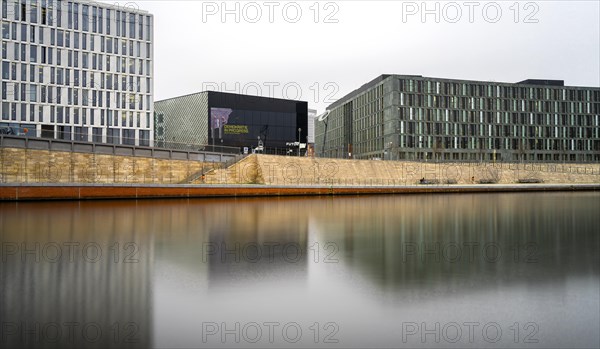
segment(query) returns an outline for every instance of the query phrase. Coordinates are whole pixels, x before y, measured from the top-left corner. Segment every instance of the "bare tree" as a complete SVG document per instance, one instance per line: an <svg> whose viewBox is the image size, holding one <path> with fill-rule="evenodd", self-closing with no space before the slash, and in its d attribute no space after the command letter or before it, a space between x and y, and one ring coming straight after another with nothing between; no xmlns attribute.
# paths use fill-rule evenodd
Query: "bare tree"
<svg viewBox="0 0 600 349"><path fill-rule="evenodd" d="M559 155L561 159L563 164L565 163L568 157L568 149L566 145L565 144L565 140L559 140L559 142L557 148L559 152Z"/></svg>
<svg viewBox="0 0 600 349"><path fill-rule="evenodd" d="M480 139L477 139L477 146L480 162L483 163L484 159L485 150L484 145L483 146L484 141L482 138L478 138Z"/></svg>
<svg viewBox="0 0 600 349"><path fill-rule="evenodd" d="M518 145L517 152L520 162L522 163L525 161L523 161L525 156L528 152L528 146L525 140L521 140Z"/></svg>
<svg viewBox="0 0 600 349"><path fill-rule="evenodd" d="M434 160L437 161L440 159L440 155L443 153L445 148L443 143L441 139L439 137L434 140L434 141L432 149L434 157Z"/></svg>
<svg viewBox="0 0 600 349"><path fill-rule="evenodd" d="M503 162L512 162L512 154L508 149L504 148L502 148L499 153L500 153L501 159L499 159Z"/></svg>

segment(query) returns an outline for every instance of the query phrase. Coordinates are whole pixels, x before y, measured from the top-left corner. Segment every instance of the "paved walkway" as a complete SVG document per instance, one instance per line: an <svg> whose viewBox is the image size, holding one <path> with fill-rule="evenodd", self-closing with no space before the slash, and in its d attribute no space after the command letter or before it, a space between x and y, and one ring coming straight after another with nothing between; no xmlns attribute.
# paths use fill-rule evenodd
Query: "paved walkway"
<svg viewBox="0 0 600 349"><path fill-rule="evenodd" d="M600 184L510 184L444 185L379 186L293 185L272 186L262 185L165 185L139 184L4 184L0 184L0 201L55 200L125 199L179 198L239 197L266 196L313 196L394 194L471 193L510 192L554 191L600 191Z"/></svg>

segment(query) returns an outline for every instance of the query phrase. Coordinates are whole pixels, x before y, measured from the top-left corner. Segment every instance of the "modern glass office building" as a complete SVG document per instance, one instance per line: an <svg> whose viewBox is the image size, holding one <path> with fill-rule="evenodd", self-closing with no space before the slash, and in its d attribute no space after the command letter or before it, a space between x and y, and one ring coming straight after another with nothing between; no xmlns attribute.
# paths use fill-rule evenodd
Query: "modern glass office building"
<svg viewBox="0 0 600 349"><path fill-rule="evenodd" d="M482 161L600 162L600 87L565 87L562 80L527 80L516 83L506 83L458 80L401 75L381 75L332 104L316 122L315 153L320 157L400 160Z"/></svg>
<svg viewBox="0 0 600 349"><path fill-rule="evenodd" d="M233 147L250 152L261 145L264 153L286 155L292 150L296 156L298 147L287 144L297 142L306 143L308 131L308 102L208 91L182 96L155 102L156 120L155 138L158 146L170 148L198 150L215 150L219 151L219 147Z"/></svg>
<svg viewBox="0 0 600 349"><path fill-rule="evenodd" d="M1 10L2 28L2 61L1 65L2 93L0 128L5 132L13 132L39 137L148 146L153 144L153 15L129 6L81 1L47 0L2 0Z"/></svg>

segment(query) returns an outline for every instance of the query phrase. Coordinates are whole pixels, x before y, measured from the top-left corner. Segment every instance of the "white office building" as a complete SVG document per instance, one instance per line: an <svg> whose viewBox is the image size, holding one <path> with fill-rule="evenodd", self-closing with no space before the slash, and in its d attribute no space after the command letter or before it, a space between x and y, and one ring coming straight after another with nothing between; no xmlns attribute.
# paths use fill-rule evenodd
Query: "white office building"
<svg viewBox="0 0 600 349"><path fill-rule="evenodd" d="M2 95L0 127L3 133L10 132L30 136L105 143L153 146L153 15L130 6L83 1L39 0L1 0L2 61L0 74L2 81Z"/></svg>

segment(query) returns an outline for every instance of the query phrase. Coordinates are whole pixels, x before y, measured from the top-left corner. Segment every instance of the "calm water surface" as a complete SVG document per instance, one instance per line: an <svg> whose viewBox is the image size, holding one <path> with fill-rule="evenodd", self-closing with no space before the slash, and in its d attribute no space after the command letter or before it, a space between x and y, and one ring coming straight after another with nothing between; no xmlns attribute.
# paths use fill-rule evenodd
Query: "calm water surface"
<svg viewBox="0 0 600 349"><path fill-rule="evenodd" d="M600 347L600 304L599 255L600 193L538 193L522 194L434 195L312 198L0 203L1 280L0 293L1 347L144 347L177 348L227 347L385 347L482 347L501 348Z"/></svg>

